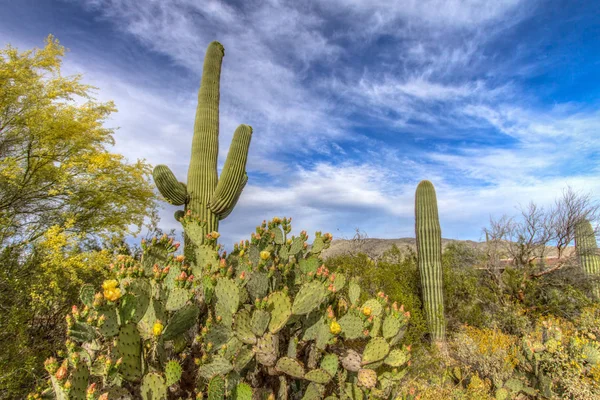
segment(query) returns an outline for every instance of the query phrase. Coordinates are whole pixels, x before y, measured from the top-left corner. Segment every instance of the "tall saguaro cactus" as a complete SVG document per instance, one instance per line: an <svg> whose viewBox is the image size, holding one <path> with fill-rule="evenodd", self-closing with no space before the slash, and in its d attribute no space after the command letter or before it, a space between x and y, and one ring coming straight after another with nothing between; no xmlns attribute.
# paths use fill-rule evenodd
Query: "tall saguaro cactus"
<svg viewBox="0 0 600 400"><path fill-rule="evenodd" d="M415 227L419 269L421 280L423 303L431 337L434 343L441 344L445 343L445 330L446 326L444 314L444 306L441 256L441 230L439 221L435 188L431 182L424 180L418 184L415 196Z"/></svg>
<svg viewBox="0 0 600 400"><path fill-rule="evenodd" d="M575 226L575 239L576 251L581 265L585 273L597 277L600 275L600 256L598 253L598 249L595 234L591 224L588 220L583 219ZM600 300L600 286L598 283L594 283L593 290L595 298Z"/></svg>
<svg viewBox="0 0 600 400"><path fill-rule="evenodd" d="M247 125L241 125L236 129L223 170L219 178L217 171L219 123L220 75L224 49L218 41L210 43L206 52L195 120L191 159L188 171L188 180L187 185L178 181L166 165L157 165L153 172L154 180L161 194L173 205L185 205L185 212L190 212L204 221L202 237L211 232L218 230L218 223L231 213L248 179L245 169L247 160L247 156L253 129ZM192 254L187 248L192 245L186 239L186 256ZM178 211L176 219L184 214Z"/></svg>

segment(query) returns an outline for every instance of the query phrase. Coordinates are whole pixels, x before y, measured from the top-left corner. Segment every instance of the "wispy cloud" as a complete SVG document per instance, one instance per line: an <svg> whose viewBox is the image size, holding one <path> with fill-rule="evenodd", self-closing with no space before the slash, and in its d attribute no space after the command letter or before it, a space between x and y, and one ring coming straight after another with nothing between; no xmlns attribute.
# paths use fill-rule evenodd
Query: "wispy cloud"
<svg viewBox="0 0 600 400"><path fill-rule="evenodd" d="M227 48L222 73L220 154L221 166L234 130L239 123L249 123L255 128L248 165L250 180L235 211L221 224L225 244L246 237L261 220L276 215L294 217L296 228L312 230L322 229L350 237L357 226L373 237L412 236L414 190L420 179L429 179L436 185L444 236L477 239L490 214L510 213L516 203L533 200L548 204L567 183L581 190L600 191L600 140L595 132L600 121L597 103L562 98L550 104L545 97L549 89L537 90L527 82L560 64L562 55L529 56L545 40L522 34L527 27L553 22L537 16L544 12L544 0L449 0L292 2L281 0L236 2L179 0L170 2L147 0L142 7L134 0L84 0L67 4L85 8L97 21L118 31L119 40L157 56L157 63L129 70L121 65L117 46L112 58L90 60L95 48L79 38L79 52L67 65L70 71L83 72L87 80L99 87L102 99L114 99L120 111L110 122L119 127L116 150L128 157L169 164L183 181L186 174L198 84L206 44L217 39ZM162 224L169 229L177 227L171 217L172 207L166 207Z"/></svg>

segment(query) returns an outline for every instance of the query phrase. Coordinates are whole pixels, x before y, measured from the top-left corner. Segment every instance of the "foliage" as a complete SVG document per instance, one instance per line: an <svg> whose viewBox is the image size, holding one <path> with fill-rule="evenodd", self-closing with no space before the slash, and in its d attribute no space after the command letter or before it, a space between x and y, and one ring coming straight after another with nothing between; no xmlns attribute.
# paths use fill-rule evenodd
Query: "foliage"
<svg viewBox="0 0 600 400"><path fill-rule="evenodd" d="M20 243L38 238L52 226L64 226L68 220L73 231L114 237L126 233L131 225L139 225L152 210L154 194L149 181L150 168L143 160L129 165L123 156L108 152L107 146L113 144L113 130L102 126L115 108L112 102L96 103L90 93L95 88L81 83L81 76L61 76L60 69L65 49L50 35L44 48L21 53L9 46L0 52L0 223L0 245Z"/></svg>
<svg viewBox="0 0 600 400"><path fill-rule="evenodd" d="M458 331L464 323L478 327L491 325L490 316L490 307L497 299L496 294L486 278L485 272L477 268L482 261L483 255L480 251L466 244L458 242L454 242L447 245L442 254L443 277L446 317L449 331Z"/></svg>
<svg viewBox="0 0 600 400"><path fill-rule="evenodd" d="M143 161L129 163L123 156L108 151L113 144L113 129L103 126L115 108L112 102L97 102L92 95L94 88L81 82L81 76L63 76L60 72L65 49L50 35L44 48L21 52L10 46L0 50L0 265L0 349L0 398L23 398L42 377L41 360L56 351L58 344L64 341L64 314L77 297L81 282L99 283L106 274L106 265L113 253L118 251L124 236L155 211L154 194L150 181L150 166Z"/></svg>
<svg viewBox="0 0 600 400"><path fill-rule="evenodd" d="M205 393L210 398L248 398L252 396L291 398L322 398L328 396L396 398L410 357L410 347L401 344L410 314L380 291L376 297L362 296L359 284L341 273L330 273L320 260L320 252L329 246L331 235L317 232L309 250L305 231L297 237L287 237L291 230L289 220L276 218L259 226L250 240L236 244L231 254L218 253L215 246L218 233L203 234L202 220L187 214L182 220L188 239L195 241L196 261L188 265L184 256L173 255L178 246L165 236L145 244L142 259L120 256L113 268L114 278L104 281L102 289L86 284L81 289L81 307L74 306L67 320L69 338L66 343L67 354L61 362L52 357L45 364L52 383L40 396L53 393L59 399L93 399L99 396L152 399L201 397Z"/></svg>
<svg viewBox="0 0 600 400"><path fill-rule="evenodd" d="M328 258L324 263L332 272L339 272L360 278L360 282L364 292L370 296L375 296L378 291L384 291L392 300L404 305L406 310L412 314L406 335L406 343L417 343L421 341L427 331L425 318L421 307L420 292L420 285L415 252L409 246L403 251L394 245L382 255L381 259L376 261L372 260L362 253L355 255L345 255Z"/></svg>

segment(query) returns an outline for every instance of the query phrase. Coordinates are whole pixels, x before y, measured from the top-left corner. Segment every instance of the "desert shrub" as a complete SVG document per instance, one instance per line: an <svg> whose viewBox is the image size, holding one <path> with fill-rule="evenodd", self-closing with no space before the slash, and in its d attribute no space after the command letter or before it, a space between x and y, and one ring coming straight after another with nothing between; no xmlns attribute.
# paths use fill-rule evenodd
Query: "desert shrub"
<svg viewBox="0 0 600 400"><path fill-rule="evenodd" d="M586 399L598 398L600 394L600 344L595 335L584 328L562 318L547 316L537 320L534 330L522 338L520 360L518 369L543 396L550 398L558 397L563 398Z"/></svg>
<svg viewBox="0 0 600 400"><path fill-rule="evenodd" d="M465 326L462 331L454 335L451 345L454 355L463 365L476 372L482 377L490 379L496 387L502 387L504 383L511 377L518 362L517 357L518 351L516 347L517 338L503 333L496 329L481 329L473 327Z"/></svg>
<svg viewBox="0 0 600 400"><path fill-rule="evenodd" d="M463 324L480 327L489 327L491 323L490 305L494 304L496 300L496 294L490 286L490 282L484 272L475 268L480 264L483 256L480 251L464 243L451 243L444 250L442 256L444 291L445 308L448 330L457 332Z"/></svg>

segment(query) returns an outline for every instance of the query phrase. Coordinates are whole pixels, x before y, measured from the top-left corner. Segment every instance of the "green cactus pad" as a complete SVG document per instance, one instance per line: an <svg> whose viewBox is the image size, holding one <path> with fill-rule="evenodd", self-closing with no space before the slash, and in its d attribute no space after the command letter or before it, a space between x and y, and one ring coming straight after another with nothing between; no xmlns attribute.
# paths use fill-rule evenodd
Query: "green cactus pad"
<svg viewBox="0 0 600 400"><path fill-rule="evenodd" d="M99 330L102 335L106 337L111 337L117 335L119 332L119 318L116 309L111 307L106 306L99 310L98 314L100 319L100 317L106 318L105 319L103 324L99 326Z"/></svg>
<svg viewBox="0 0 600 400"><path fill-rule="evenodd" d="M302 396L302 400L318 400L322 399L325 391L325 387L323 385L313 382L311 382L307 387L303 397Z"/></svg>
<svg viewBox="0 0 600 400"><path fill-rule="evenodd" d="M360 297L361 291L360 285L358 284L356 280L355 281L354 279L350 281L349 286L348 292L350 303L354 305L357 304L358 301Z"/></svg>
<svg viewBox="0 0 600 400"><path fill-rule="evenodd" d="M260 363L268 367L274 366L277 360L277 356L279 352L279 336L268 333L258 340L256 347L256 360Z"/></svg>
<svg viewBox="0 0 600 400"><path fill-rule="evenodd" d="M303 379L305 374L303 366L295 359L288 357L283 357L278 360L276 364L275 369L292 377L299 379Z"/></svg>
<svg viewBox="0 0 600 400"><path fill-rule="evenodd" d="M236 386L233 397L234 400L252 400L252 387L246 383L241 383Z"/></svg>
<svg viewBox="0 0 600 400"><path fill-rule="evenodd" d="M335 276L333 283L333 287L336 293L337 292L342 291L346 283L346 277L345 275L340 273L336 273Z"/></svg>
<svg viewBox="0 0 600 400"><path fill-rule="evenodd" d="M176 360L172 360L167 362L165 368L166 386L170 386L178 382L181 378L183 370L180 364Z"/></svg>
<svg viewBox="0 0 600 400"><path fill-rule="evenodd" d="M314 254L320 253L323 249L324 249L325 245L323 238L321 235L317 235L319 236L316 236L311 246L310 252Z"/></svg>
<svg viewBox="0 0 600 400"><path fill-rule="evenodd" d="M94 286L89 284L84 284L86 285L83 285L80 291L80 299L83 304L91 309L93 306L94 301L94 297L96 293Z"/></svg>
<svg viewBox="0 0 600 400"><path fill-rule="evenodd" d="M143 400L167 400L167 387L163 378L161 375L155 372L153 372L145 375L142 381L142 384L140 388L140 393Z"/></svg>
<svg viewBox="0 0 600 400"><path fill-rule="evenodd" d="M284 244L284 236L283 232L280 227L275 227L271 229L270 228L269 232L273 233L274 237L274 239L273 239L276 244L280 245Z"/></svg>
<svg viewBox="0 0 600 400"><path fill-rule="evenodd" d="M315 274L321 263L321 262L317 257L313 256L310 257L305 259L301 259L299 262L299 266L302 273L307 274L311 273Z"/></svg>
<svg viewBox="0 0 600 400"><path fill-rule="evenodd" d="M339 363L338 357L334 354L326 354L322 359L320 365L320 366L323 370L327 371L328 375L335 376L337 372Z"/></svg>
<svg viewBox="0 0 600 400"><path fill-rule="evenodd" d="M194 304L189 304L174 313L164 330L163 335L163 340L171 340L181 335L191 328L196 322L199 315L199 308Z"/></svg>
<svg viewBox="0 0 600 400"><path fill-rule="evenodd" d="M255 344L257 340L256 337L252 331L250 322L251 320L250 312L244 309L237 312L235 316L234 325L235 333L239 340L247 344Z"/></svg>
<svg viewBox="0 0 600 400"><path fill-rule="evenodd" d="M295 237L292 241L289 251L289 255L294 256L296 255L303 249L304 241L301 237Z"/></svg>
<svg viewBox="0 0 600 400"><path fill-rule="evenodd" d="M399 367L408 361L409 358L408 353L403 350L399 349L392 349L384 360L384 363L392 367Z"/></svg>
<svg viewBox="0 0 600 400"><path fill-rule="evenodd" d="M379 336L380 334L381 329L382 325L382 317L378 316L374 316L373 318L373 322L372 326L370 330L370 336L373 337Z"/></svg>
<svg viewBox="0 0 600 400"><path fill-rule="evenodd" d="M370 299L363 303L361 310L365 310L363 309L368 308L372 311L370 315L375 316L379 316L383 313L383 308L380 302L376 299Z"/></svg>
<svg viewBox="0 0 600 400"><path fill-rule="evenodd" d="M175 287L169 291L168 294L167 300L165 304L165 309L168 311L176 311L182 308L187 302L191 298L191 293L188 289Z"/></svg>
<svg viewBox="0 0 600 400"><path fill-rule="evenodd" d="M356 315L352 313L348 313L341 317L338 322L342 329L341 334L347 339L354 340L352 339L364 338L363 331L363 322L361 318Z"/></svg>
<svg viewBox="0 0 600 400"><path fill-rule="evenodd" d="M388 315L385 319L383 323L383 338L389 339L397 335L401 327L401 323L400 319L392 315Z"/></svg>
<svg viewBox="0 0 600 400"><path fill-rule="evenodd" d="M323 284L317 281L313 281L302 285L302 286L296 296L292 308L292 313L296 315L304 315L309 313L320 305L327 295L328 293Z"/></svg>
<svg viewBox="0 0 600 400"><path fill-rule="evenodd" d="M72 370L69 380L71 381L71 386L68 399L73 400L85 400L90 374L89 370L87 366L84 362L79 362L77 366Z"/></svg>
<svg viewBox="0 0 600 400"><path fill-rule="evenodd" d="M346 383L344 393L349 400L362 400L365 398L363 393L361 389L356 384L350 383Z"/></svg>
<svg viewBox="0 0 600 400"><path fill-rule="evenodd" d="M385 358L388 354L390 350L390 346L384 338L379 337L375 337L370 340L367 344L363 352L361 365L364 365L376 362L381 360Z"/></svg>
<svg viewBox="0 0 600 400"><path fill-rule="evenodd" d="M205 341L206 342L214 343L213 344L215 351L219 349L222 345L227 343L233 336L233 332L229 326L222 324L216 324L216 325L211 326L206 336Z"/></svg>
<svg viewBox="0 0 600 400"><path fill-rule="evenodd" d="M117 358L122 358L122 363L120 367L120 371L124 379L130 381L135 381L141 378L142 374L141 355L141 349L142 341L135 324L130 323L121 327L119 334L116 339L116 343L114 348Z"/></svg>
<svg viewBox="0 0 600 400"><path fill-rule="evenodd" d="M323 369L315 369L306 373L304 377L307 380L317 383L322 384L326 384L332 379L332 375L331 375L326 371Z"/></svg>
<svg viewBox="0 0 600 400"><path fill-rule="evenodd" d="M328 323L324 321L326 323L323 323L318 327L316 340L315 343L316 347L320 350L325 350L329 341L330 341L333 336L330 330L330 327Z"/></svg>
<svg viewBox="0 0 600 400"><path fill-rule="evenodd" d="M226 345L226 349L223 354L223 357L230 360L234 358L234 357L244 345L237 337L233 336L225 343Z"/></svg>
<svg viewBox="0 0 600 400"><path fill-rule="evenodd" d="M223 400L225 397L225 381L223 377L219 376L215 376L210 382L208 388L208 400Z"/></svg>
<svg viewBox="0 0 600 400"><path fill-rule="evenodd" d="M156 322L160 321L164 324L166 321L166 312L163 305L160 301L153 299L150 303L144 316L138 324L138 327L142 337L145 339L149 339L153 337L153 327Z"/></svg>
<svg viewBox="0 0 600 400"><path fill-rule="evenodd" d="M262 336L265 332L268 326L271 316L269 312L261 309L255 309L252 315L251 322L251 328L253 333L258 336Z"/></svg>
<svg viewBox="0 0 600 400"><path fill-rule="evenodd" d="M260 259L260 251L259 249L256 245L252 244L248 249L248 257L250 261L253 265L257 265L259 263Z"/></svg>
<svg viewBox="0 0 600 400"><path fill-rule="evenodd" d="M79 322L74 322L74 324L69 328L67 333L70 338L75 341L83 343L84 342L89 342L93 341L96 337L96 333L95 329L91 326L85 323Z"/></svg>
<svg viewBox="0 0 600 400"><path fill-rule="evenodd" d="M224 375L228 373L233 370L233 365L226 359L220 356L215 356L211 362L207 364L201 365L198 370L198 374L202 377L206 379L210 379L218 375Z"/></svg>
<svg viewBox="0 0 600 400"><path fill-rule="evenodd" d="M215 290L215 295L219 303L221 303L230 314L234 314L237 310L239 306L239 288L232 279L225 278L219 278L216 285Z"/></svg>
<svg viewBox="0 0 600 400"><path fill-rule="evenodd" d="M292 314L292 306L289 298L284 292L273 292L269 297L268 301L271 317L268 328L271 333L276 333L285 326Z"/></svg>
<svg viewBox="0 0 600 400"><path fill-rule="evenodd" d="M257 298L262 299L267 295L269 283L268 274L265 272L258 271L251 274L249 278L247 283L246 288L250 296L251 300L253 300Z"/></svg>
<svg viewBox="0 0 600 400"><path fill-rule="evenodd" d="M305 328L302 338L303 341L311 341L316 340L319 328L325 323L325 317L316 311L309 314L303 322L303 325Z"/></svg>
<svg viewBox="0 0 600 400"><path fill-rule="evenodd" d="M164 267L168 263L169 253L165 244L161 243L157 243L155 244L150 244L143 253L141 263L145 274L151 276L153 273L153 268L155 264L157 264Z"/></svg>
<svg viewBox="0 0 600 400"><path fill-rule="evenodd" d="M70 400L69 397L68 393L66 391L63 387L62 383L53 375L50 376L50 377L53 390L56 400Z"/></svg>
<svg viewBox="0 0 600 400"><path fill-rule="evenodd" d="M195 261L192 265L192 273L196 276L202 276L204 269L206 269L213 273L218 269L218 253L212 246L206 245L195 246L194 253Z"/></svg>
<svg viewBox="0 0 600 400"><path fill-rule="evenodd" d="M242 347L237 353L234 359L234 367L235 371L240 372L243 370L254 357L254 352L250 348L246 347Z"/></svg>

